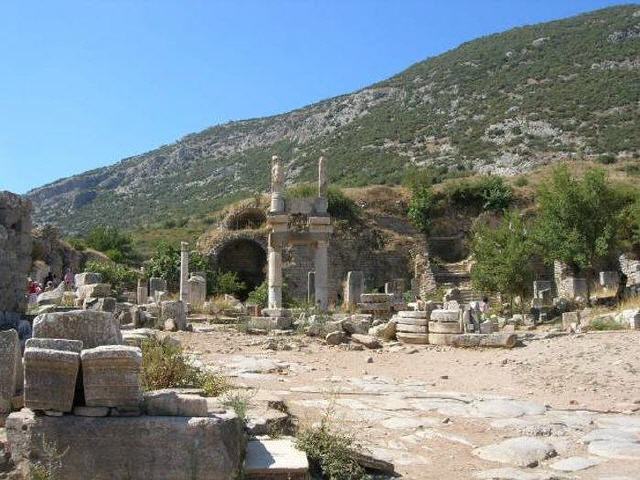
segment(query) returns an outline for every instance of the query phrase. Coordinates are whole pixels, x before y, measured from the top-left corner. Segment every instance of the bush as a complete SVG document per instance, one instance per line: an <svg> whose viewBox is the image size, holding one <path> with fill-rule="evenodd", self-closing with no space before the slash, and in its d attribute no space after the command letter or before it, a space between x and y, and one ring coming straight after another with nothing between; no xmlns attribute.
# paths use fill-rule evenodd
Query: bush
<svg viewBox="0 0 640 480"><path fill-rule="evenodd" d="M215 276L215 284L213 292L219 294L223 294L236 295L246 290L246 284L239 280L236 272L217 272Z"/></svg>
<svg viewBox="0 0 640 480"><path fill-rule="evenodd" d="M248 296L247 303L258 305L262 308L266 308L268 304L268 286L267 281L263 281L262 283L251 292L250 292Z"/></svg>
<svg viewBox="0 0 640 480"><path fill-rule="evenodd" d="M138 272L122 264L97 261L88 261L85 266L85 270L91 272L99 273L103 276L103 281L112 285L115 290L120 291L129 288L135 287L138 277Z"/></svg>
<svg viewBox="0 0 640 480"><path fill-rule="evenodd" d="M232 386L225 377L204 371L192 365L184 354L181 347L170 343L169 337L163 340L151 339L143 342L142 347L143 358L142 371L142 380L143 388L147 391L168 388L203 388L207 396L218 396L229 390Z"/></svg>
<svg viewBox="0 0 640 480"><path fill-rule="evenodd" d="M348 220L354 220L358 218L359 214L357 205L342 192L339 188L333 187L329 187L327 191L328 208L328 212L333 218ZM310 183L301 183L287 189L286 194L287 198L314 198L318 196L317 185Z"/></svg>
<svg viewBox="0 0 640 480"><path fill-rule="evenodd" d="M303 429L297 436L297 447L307 454L312 472L329 480L356 480L365 478L365 473L363 469L358 463L352 449L354 445L354 439L350 436L340 432L332 431L329 425L329 416L325 415L322 420L320 426Z"/></svg>
<svg viewBox="0 0 640 480"><path fill-rule="evenodd" d="M453 182L446 187L445 194L449 202L460 207L469 207L486 211L501 211L507 209L511 204L513 200L513 192L510 186L504 183L503 178L496 176L486 176L475 179L471 179Z"/></svg>
<svg viewBox="0 0 640 480"><path fill-rule="evenodd" d="M67 241L71 247L78 251L82 251L86 250L87 246L84 240L80 238L76 237L71 237L67 239Z"/></svg>
<svg viewBox="0 0 640 480"><path fill-rule="evenodd" d="M526 177L522 176L516 179L514 183L516 187L523 187L528 185L529 183L528 179Z"/></svg>
<svg viewBox="0 0 640 480"><path fill-rule="evenodd" d="M601 154L597 159L598 163L600 163L604 165L608 165L616 163L617 159L614 155L608 154Z"/></svg>
<svg viewBox="0 0 640 480"><path fill-rule="evenodd" d="M414 191L409 206L407 214L411 222L417 229L423 233L428 234L430 230L432 217L435 204L435 200L433 192L431 188L427 186L420 187L417 187Z"/></svg>
<svg viewBox="0 0 640 480"><path fill-rule="evenodd" d="M118 228L109 226L99 226L90 231L85 240L87 246L96 250L104 253L116 262L121 262L134 260L136 256L132 246L132 238L128 235L121 232Z"/></svg>
<svg viewBox="0 0 640 480"><path fill-rule="evenodd" d="M592 330L601 331L620 330L625 328L624 326L612 319L608 318L597 318L590 322L589 327Z"/></svg>

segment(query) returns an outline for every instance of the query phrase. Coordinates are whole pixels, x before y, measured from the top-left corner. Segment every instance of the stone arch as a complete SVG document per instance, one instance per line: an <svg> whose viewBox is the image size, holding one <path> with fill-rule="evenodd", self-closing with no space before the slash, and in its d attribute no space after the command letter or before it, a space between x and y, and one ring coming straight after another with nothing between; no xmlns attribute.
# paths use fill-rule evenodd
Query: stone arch
<svg viewBox="0 0 640 480"><path fill-rule="evenodd" d="M266 272L267 256L264 246L256 240L250 238L238 237L229 240L220 246L216 255L216 260L217 268L222 272L232 272L236 273L239 279L246 284L246 289L240 293L241 300L245 300L248 294L263 282L266 277Z"/></svg>
<svg viewBox="0 0 640 480"><path fill-rule="evenodd" d="M263 227L266 221L266 214L262 209L253 207L255 208L246 208L235 211L229 214L224 221L224 226L229 230L259 229L259 228Z"/></svg>

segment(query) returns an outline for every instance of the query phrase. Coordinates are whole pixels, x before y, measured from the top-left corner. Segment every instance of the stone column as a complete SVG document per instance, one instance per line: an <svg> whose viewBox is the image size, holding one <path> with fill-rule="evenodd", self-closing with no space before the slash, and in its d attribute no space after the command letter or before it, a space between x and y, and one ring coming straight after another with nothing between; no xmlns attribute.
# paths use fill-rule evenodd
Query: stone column
<svg viewBox="0 0 640 480"><path fill-rule="evenodd" d="M283 283L282 278L282 253L280 245L273 245L270 238L268 249L268 309L277 309L282 308L282 287Z"/></svg>
<svg viewBox="0 0 640 480"><path fill-rule="evenodd" d="M274 155L272 158L271 179L271 200L270 213L283 213L285 209L284 200L284 173L282 165L278 156Z"/></svg>
<svg viewBox="0 0 640 480"><path fill-rule="evenodd" d="M318 163L318 197L326 197L327 193L328 180L327 176L326 167L326 163L325 158L321 156Z"/></svg>
<svg viewBox="0 0 640 480"><path fill-rule="evenodd" d="M344 304L348 307L356 307L360 301L360 297L364 292L364 275L362 271L348 271L344 292Z"/></svg>
<svg viewBox="0 0 640 480"><path fill-rule="evenodd" d="M148 303L149 291L149 287L148 282L145 276L145 272L144 267L141 267L140 272L140 277L137 284L137 304L140 305Z"/></svg>
<svg viewBox="0 0 640 480"><path fill-rule="evenodd" d="M311 305L315 304L315 272L311 271L307 275L307 304Z"/></svg>
<svg viewBox="0 0 640 480"><path fill-rule="evenodd" d="M315 252L315 303L318 308L323 311L327 310L328 306L328 240L319 240L316 245Z"/></svg>
<svg viewBox="0 0 640 480"><path fill-rule="evenodd" d="M181 242L181 254L180 277L180 299L185 305L188 301L188 293L189 265L189 261L188 242Z"/></svg>

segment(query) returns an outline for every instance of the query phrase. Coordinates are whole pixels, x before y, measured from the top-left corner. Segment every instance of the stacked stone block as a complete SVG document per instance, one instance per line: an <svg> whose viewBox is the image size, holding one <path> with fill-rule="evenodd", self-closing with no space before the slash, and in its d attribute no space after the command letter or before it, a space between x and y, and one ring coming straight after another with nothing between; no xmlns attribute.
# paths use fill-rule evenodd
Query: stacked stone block
<svg viewBox="0 0 640 480"><path fill-rule="evenodd" d="M376 316L384 316L388 317L392 312L392 306L393 296L385 293L369 293L360 295L360 303L358 303L358 308L361 312L374 314Z"/></svg>
<svg viewBox="0 0 640 480"><path fill-rule="evenodd" d="M396 337L401 343L420 344L425 344L429 343L428 328L429 320L431 312L427 311L400 311L393 319L396 325Z"/></svg>
<svg viewBox="0 0 640 480"><path fill-rule="evenodd" d="M22 376L22 363L20 343L17 331L13 329L5 331L0 331L0 415L10 413L12 404L12 400L17 391L21 390Z"/></svg>
<svg viewBox="0 0 640 480"><path fill-rule="evenodd" d="M455 337L463 332L461 320L461 310L432 310L429 325L429 343L437 345L451 345Z"/></svg>

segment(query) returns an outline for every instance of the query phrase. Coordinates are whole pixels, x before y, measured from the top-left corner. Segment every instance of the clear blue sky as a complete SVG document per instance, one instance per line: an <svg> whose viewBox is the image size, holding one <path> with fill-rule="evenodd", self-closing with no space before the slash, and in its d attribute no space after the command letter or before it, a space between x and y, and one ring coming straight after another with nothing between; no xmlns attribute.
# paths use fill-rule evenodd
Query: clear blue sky
<svg viewBox="0 0 640 480"><path fill-rule="evenodd" d="M605 0L238 0L77 0L39 1L21 0L0 3L0 188L21 193L57 179L108 164L177 140L182 136L221 122L273 114L296 108L324 98L352 91L390 76L419 61L445 51L474 38L514 27L563 17L619 3Z"/></svg>

